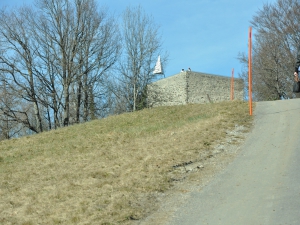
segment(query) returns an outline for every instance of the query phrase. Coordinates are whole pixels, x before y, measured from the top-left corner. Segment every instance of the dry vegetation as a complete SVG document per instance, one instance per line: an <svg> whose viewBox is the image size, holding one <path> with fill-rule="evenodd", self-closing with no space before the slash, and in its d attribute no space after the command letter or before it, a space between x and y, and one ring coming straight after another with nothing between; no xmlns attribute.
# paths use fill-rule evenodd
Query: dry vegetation
<svg viewBox="0 0 300 225"><path fill-rule="evenodd" d="M140 220L157 208L154 194L163 192L171 188L177 175L174 171L174 167L192 161L199 161L209 156L214 146L226 137L226 131L234 129L236 125L243 126L248 129L252 120L248 113L248 104L239 101L211 104L198 104L183 106L162 107L144 110L132 113L128 113L36 135L0 142L0 224L18 224L22 225L45 224L131 224L135 220Z"/></svg>

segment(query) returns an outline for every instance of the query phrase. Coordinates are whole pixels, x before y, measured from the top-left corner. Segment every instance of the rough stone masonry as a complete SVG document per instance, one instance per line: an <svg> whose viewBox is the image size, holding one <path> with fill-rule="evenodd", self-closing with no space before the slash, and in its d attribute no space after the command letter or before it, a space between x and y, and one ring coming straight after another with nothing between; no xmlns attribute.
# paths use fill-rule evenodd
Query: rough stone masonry
<svg viewBox="0 0 300 225"><path fill-rule="evenodd" d="M163 106L178 105L182 105L190 103L201 103L218 102L230 100L231 81L231 77L201 73L192 71L184 71L170 77L165 78L152 83L148 85L148 104L150 107ZM243 79L235 78L234 81L234 99L243 100L244 98L244 83Z"/></svg>

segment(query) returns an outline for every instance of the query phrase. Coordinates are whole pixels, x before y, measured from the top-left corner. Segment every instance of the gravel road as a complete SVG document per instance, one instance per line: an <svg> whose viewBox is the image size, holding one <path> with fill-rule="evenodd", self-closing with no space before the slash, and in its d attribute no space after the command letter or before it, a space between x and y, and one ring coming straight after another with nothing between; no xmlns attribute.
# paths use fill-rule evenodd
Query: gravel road
<svg viewBox="0 0 300 225"><path fill-rule="evenodd" d="M291 100L264 102L258 102L254 112L255 120L253 129L248 135L242 146L242 150L235 160L216 176L205 186L199 190L195 190L190 193L188 198L173 214L166 224L171 225L236 225L281 225L300 225L300 99L293 99Z"/></svg>

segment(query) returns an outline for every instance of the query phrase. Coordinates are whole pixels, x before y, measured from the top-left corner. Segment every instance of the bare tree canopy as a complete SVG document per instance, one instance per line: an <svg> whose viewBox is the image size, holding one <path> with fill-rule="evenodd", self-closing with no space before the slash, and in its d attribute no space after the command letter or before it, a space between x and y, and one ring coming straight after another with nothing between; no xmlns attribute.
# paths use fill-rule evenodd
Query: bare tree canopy
<svg viewBox="0 0 300 225"><path fill-rule="evenodd" d="M159 27L151 16L147 15L141 7L133 8L129 7L125 10L119 23L115 18L109 15L106 8L101 8L97 5L95 0L35 0L34 6L26 6L12 9L4 8L0 9L0 138L8 139L12 137L32 134L87 121L112 114L138 110L147 107L147 85L156 79L158 75L153 73L156 61L160 54L162 63L166 63L167 59L166 53L162 53L162 38L159 32Z"/></svg>
<svg viewBox="0 0 300 225"><path fill-rule="evenodd" d="M132 8L128 7L123 14L122 21L123 54L119 66L119 84L118 89L115 93L117 96L119 107L119 111L134 111L146 107L147 94L146 86L156 78L157 74L153 74L155 63L162 50L162 43L161 36L159 33L159 26L155 24L153 18L147 15L141 7L140 7ZM166 62L166 55L164 55L164 62Z"/></svg>
<svg viewBox="0 0 300 225"><path fill-rule="evenodd" d="M28 128L34 132L43 132L42 122L39 105L36 81L34 74L35 66L36 50L32 44L33 38L31 34L28 30L30 30L30 24L26 16L32 12L29 9L23 8L12 12L0 11L0 38L1 42L0 51L0 71L2 75L2 80L7 87L8 88L14 90L14 92L9 92L23 100L24 105L22 109L13 105L11 108L6 105L5 110L0 108L5 115L13 120L24 124ZM31 106L33 106L34 116L31 116L29 112ZM4 80L3 75L8 78Z"/></svg>
<svg viewBox="0 0 300 225"><path fill-rule="evenodd" d="M116 63L120 53L120 37L116 21L106 13L106 9L99 9L94 0L36 0L36 8L24 7L10 10L2 8L0 12L0 72L2 79L2 94L5 88L11 91L5 91L5 96L9 95L13 98L17 98L20 105L0 104L0 114L20 124L36 133L49 129L89 120L95 118L100 114L103 89L104 75Z"/></svg>
<svg viewBox="0 0 300 225"><path fill-rule="evenodd" d="M253 76L253 98L258 101L265 100L272 100L292 98L293 96L292 89L293 75L295 63L296 51L300 43L300 2L297 0L279 0L273 4L265 4L253 17L251 23L254 29L253 58L252 72ZM246 66L248 62L247 54L239 54L240 61ZM246 69L242 75L245 79L246 82L247 72Z"/></svg>

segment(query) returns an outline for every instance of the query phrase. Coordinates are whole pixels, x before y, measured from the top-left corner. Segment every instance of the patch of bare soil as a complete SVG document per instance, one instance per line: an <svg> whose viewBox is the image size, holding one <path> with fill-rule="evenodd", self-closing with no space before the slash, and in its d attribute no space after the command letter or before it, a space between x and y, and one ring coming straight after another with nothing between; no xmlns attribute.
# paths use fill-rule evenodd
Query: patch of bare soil
<svg viewBox="0 0 300 225"><path fill-rule="evenodd" d="M141 225L166 225L172 217L174 213L189 197L191 192L195 191L199 191L209 183L218 173L226 168L236 157L239 153L243 142L249 130L241 126L237 126L233 131L228 131L225 141L218 143L212 151L200 156L198 160L194 162L186 162L179 165L174 165L173 170L169 172L172 174L174 186L169 190L163 193L153 193L145 198L141 198L140 204L149 209L149 216L142 220L132 220L132 224Z"/></svg>

